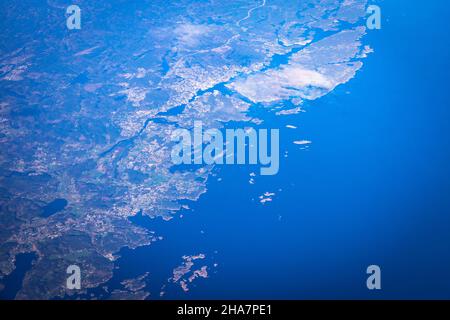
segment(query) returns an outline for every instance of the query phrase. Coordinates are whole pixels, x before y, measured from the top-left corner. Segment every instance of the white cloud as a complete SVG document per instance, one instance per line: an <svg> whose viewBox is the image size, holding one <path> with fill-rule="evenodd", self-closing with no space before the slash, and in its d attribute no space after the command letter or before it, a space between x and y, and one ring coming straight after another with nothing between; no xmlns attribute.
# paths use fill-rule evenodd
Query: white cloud
<svg viewBox="0 0 450 320"><path fill-rule="evenodd" d="M174 32L180 45L187 47L192 47L196 46L201 38L206 34L210 33L210 28L205 25L197 25L186 23L188 24L182 24L177 26Z"/></svg>
<svg viewBox="0 0 450 320"><path fill-rule="evenodd" d="M311 87L321 89L329 90L334 87L334 83L324 75L316 71L305 69L297 65L290 65L276 70L271 70L265 73L253 75L245 79L238 80L229 86L234 89L254 102L270 102L283 99L287 99L294 96L306 97L310 96L312 92Z"/></svg>

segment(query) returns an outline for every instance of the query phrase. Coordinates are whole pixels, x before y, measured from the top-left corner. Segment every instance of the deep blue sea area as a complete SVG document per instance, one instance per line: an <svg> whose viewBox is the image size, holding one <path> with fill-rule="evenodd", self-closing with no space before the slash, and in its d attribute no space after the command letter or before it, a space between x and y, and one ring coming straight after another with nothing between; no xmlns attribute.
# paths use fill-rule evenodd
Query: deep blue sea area
<svg viewBox="0 0 450 320"><path fill-rule="evenodd" d="M385 1L383 5L383 25L381 30L369 31L366 40L375 50L356 77L327 96L304 105L305 113L282 117L267 116L261 127L281 128L281 169L277 176L257 177L254 186L248 183L250 172L257 172L259 168L230 166L222 166L208 184L208 192L197 202L189 205L195 210L169 222L139 218L139 223L157 231L165 239L149 247L123 251L117 276L125 278L150 270L149 288L153 298L158 298L159 287L171 275L168 271L180 264L182 255L204 253L218 264L208 279L197 280L188 295L177 289L167 294L168 298L249 298L324 299L347 298L450 298L450 281L447 275L450 265L450 185L449 181L450 137L447 75L449 68L448 4L438 0L423 5L408 1ZM369 291L366 287L366 267L372 264L380 265L382 273L382 291ZM261 205L256 198L266 191L277 193L272 203ZM306 151L291 142L300 139L312 140L311 146ZM286 124L298 126L297 130L284 128ZM282 157L287 150L288 158Z"/></svg>

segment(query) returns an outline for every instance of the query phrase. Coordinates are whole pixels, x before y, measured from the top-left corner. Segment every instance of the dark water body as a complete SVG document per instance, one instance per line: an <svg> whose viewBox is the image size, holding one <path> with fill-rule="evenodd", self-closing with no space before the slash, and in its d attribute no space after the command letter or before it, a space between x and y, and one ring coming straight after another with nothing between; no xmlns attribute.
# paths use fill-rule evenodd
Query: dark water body
<svg viewBox="0 0 450 320"><path fill-rule="evenodd" d="M44 207L42 210L42 212L41 216L44 217L48 217L54 214L63 210L64 210L68 203L66 199L55 199Z"/></svg>
<svg viewBox="0 0 450 320"><path fill-rule="evenodd" d="M7 276L1 282L5 285L4 290L0 291L0 300L13 300L22 286L23 280L27 271L31 269L33 261L38 257L33 253L24 253L16 256L15 269L11 274Z"/></svg>

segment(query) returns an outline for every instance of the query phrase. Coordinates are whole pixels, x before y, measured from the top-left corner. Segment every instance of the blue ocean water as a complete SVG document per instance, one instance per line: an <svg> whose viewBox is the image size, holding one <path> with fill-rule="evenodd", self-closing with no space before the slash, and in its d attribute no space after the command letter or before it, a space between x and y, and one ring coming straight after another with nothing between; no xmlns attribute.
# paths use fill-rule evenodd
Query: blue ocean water
<svg viewBox="0 0 450 320"><path fill-rule="evenodd" d="M375 50L357 77L327 96L305 105L306 113L291 116L268 118L269 126L281 128L281 151L288 150L288 158L281 158L280 171L276 177L257 177L255 186L248 183L248 175L252 168L223 166L218 174L223 180L210 179L207 193L191 206L194 210L183 218L157 225L165 240L150 247L125 253L120 270L154 269L149 283L169 277L165 268L178 266L182 254L211 253L219 265L207 280L200 279L187 295L179 290L170 296L178 298L284 298L288 299L383 298L450 298L450 281L446 274L450 268L450 245L449 154L450 136L447 81L449 66L448 4L442 1L430 2L419 7L415 1L383 2L383 25L381 30L370 31L367 40ZM382 273L382 291L369 291L366 287L366 267L372 264L380 265ZM257 196L266 191L277 192L273 202L264 206L257 203ZM290 142L303 139L314 141L308 150L302 150ZM287 123L299 126L297 130L283 129Z"/></svg>

